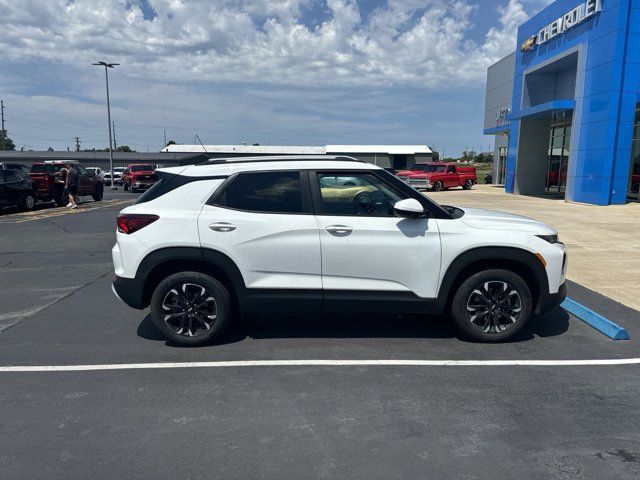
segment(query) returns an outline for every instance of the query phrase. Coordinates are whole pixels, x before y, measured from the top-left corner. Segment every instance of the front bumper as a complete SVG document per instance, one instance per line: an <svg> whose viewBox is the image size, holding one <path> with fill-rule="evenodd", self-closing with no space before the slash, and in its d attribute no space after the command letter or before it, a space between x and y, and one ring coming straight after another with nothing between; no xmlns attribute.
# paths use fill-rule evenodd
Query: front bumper
<svg viewBox="0 0 640 480"><path fill-rule="evenodd" d="M430 189L432 186L429 180L419 179L413 179L409 178L407 181L408 184L413 187L417 189Z"/></svg>
<svg viewBox="0 0 640 480"><path fill-rule="evenodd" d="M548 294L541 296L540 300L536 309L536 313L543 313L550 310L555 307L559 306L567 297L567 285L565 281L560 287L557 293L553 294Z"/></svg>

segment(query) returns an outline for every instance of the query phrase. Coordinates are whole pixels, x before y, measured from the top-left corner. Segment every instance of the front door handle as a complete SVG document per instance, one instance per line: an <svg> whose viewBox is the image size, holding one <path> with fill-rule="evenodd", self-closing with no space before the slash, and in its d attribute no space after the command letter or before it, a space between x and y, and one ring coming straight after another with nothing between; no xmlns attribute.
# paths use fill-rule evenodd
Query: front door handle
<svg viewBox="0 0 640 480"><path fill-rule="evenodd" d="M336 234L342 234L342 235L351 233L353 230L352 228L347 226L341 225L334 225L326 227L326 229L329 233Z"/></svg>
<svg viewBox="0 0 640 480"><path fill-rule="evenodd" d="M235 225L225 222L219 222L217 223L213 223L209 225L209 228L214 231L221 232L229 232L233 231L237 228Z"/></svg>

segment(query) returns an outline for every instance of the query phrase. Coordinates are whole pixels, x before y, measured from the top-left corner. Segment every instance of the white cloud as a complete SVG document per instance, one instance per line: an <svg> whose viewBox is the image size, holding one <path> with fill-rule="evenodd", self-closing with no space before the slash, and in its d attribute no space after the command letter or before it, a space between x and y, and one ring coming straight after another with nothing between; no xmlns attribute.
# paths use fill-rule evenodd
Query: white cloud
<svg viewBox="0 0 640 480"><path fill-rule="evenodd" d="M0 48L8 60L45 59L72 65L82 65L101 59L120 62L125 75L162 81L179 82L194 80L267 83L285 85L409 85L433 88L469 84L484 79L488 65L513 50L516 27L529 16L520 0L510 0L506 6L498 7L499 24L490 29L482 42L472 41L468 36L477 8L471 0L391 0L368 15L365 21L355 0L326 0L329 18L315 28L301 23L301 7L314 0L147 0L157 16L151 20L145 19L138 2L121 0L70 1L66 0L0 0Z"/></svg>

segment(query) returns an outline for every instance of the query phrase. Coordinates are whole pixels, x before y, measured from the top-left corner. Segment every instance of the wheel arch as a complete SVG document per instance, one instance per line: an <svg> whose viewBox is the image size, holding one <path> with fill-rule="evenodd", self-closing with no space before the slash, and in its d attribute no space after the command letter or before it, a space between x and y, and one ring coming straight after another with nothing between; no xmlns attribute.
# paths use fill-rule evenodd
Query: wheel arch
<svg viewBox="0 0 640 480"><path fill-rule="evenodd" d="M174 273L189 271L194 271L210 275L222 283L228 290L233 300L234 304L239 305L244 298L245 284L240 271L234 261L224 254L214 250L197 247L169 247L154 251L147 255L141 263L135 277L140 279L142 286L140 294L142 307L148 306L154 289L165 278Z"/></svg>
<svg viewBox="0 0 640 480"><path fill-rule="evenodd" d="M533 298L534 310L537 314L541 308L541 300L549 291L547 274L545 269L538 258L532 252L514 247L479 247L460 254L449 266L443 277L434 306L434 313L441 314L447 310L458 287L469 276L482 270L500 268L512 271L520 275L530 288Z"/></svg>

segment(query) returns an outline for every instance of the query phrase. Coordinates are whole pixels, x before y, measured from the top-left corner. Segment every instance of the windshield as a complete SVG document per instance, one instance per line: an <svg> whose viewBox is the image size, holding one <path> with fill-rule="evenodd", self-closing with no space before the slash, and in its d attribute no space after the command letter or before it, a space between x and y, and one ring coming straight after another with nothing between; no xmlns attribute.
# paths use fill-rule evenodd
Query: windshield
<svg viewBox="0 0 640 480"><path fill-rule="evenodd" d="M130 170L133 172L147 171L151 171L155 170L153 166L149 165L133 165Z"/></svg>

